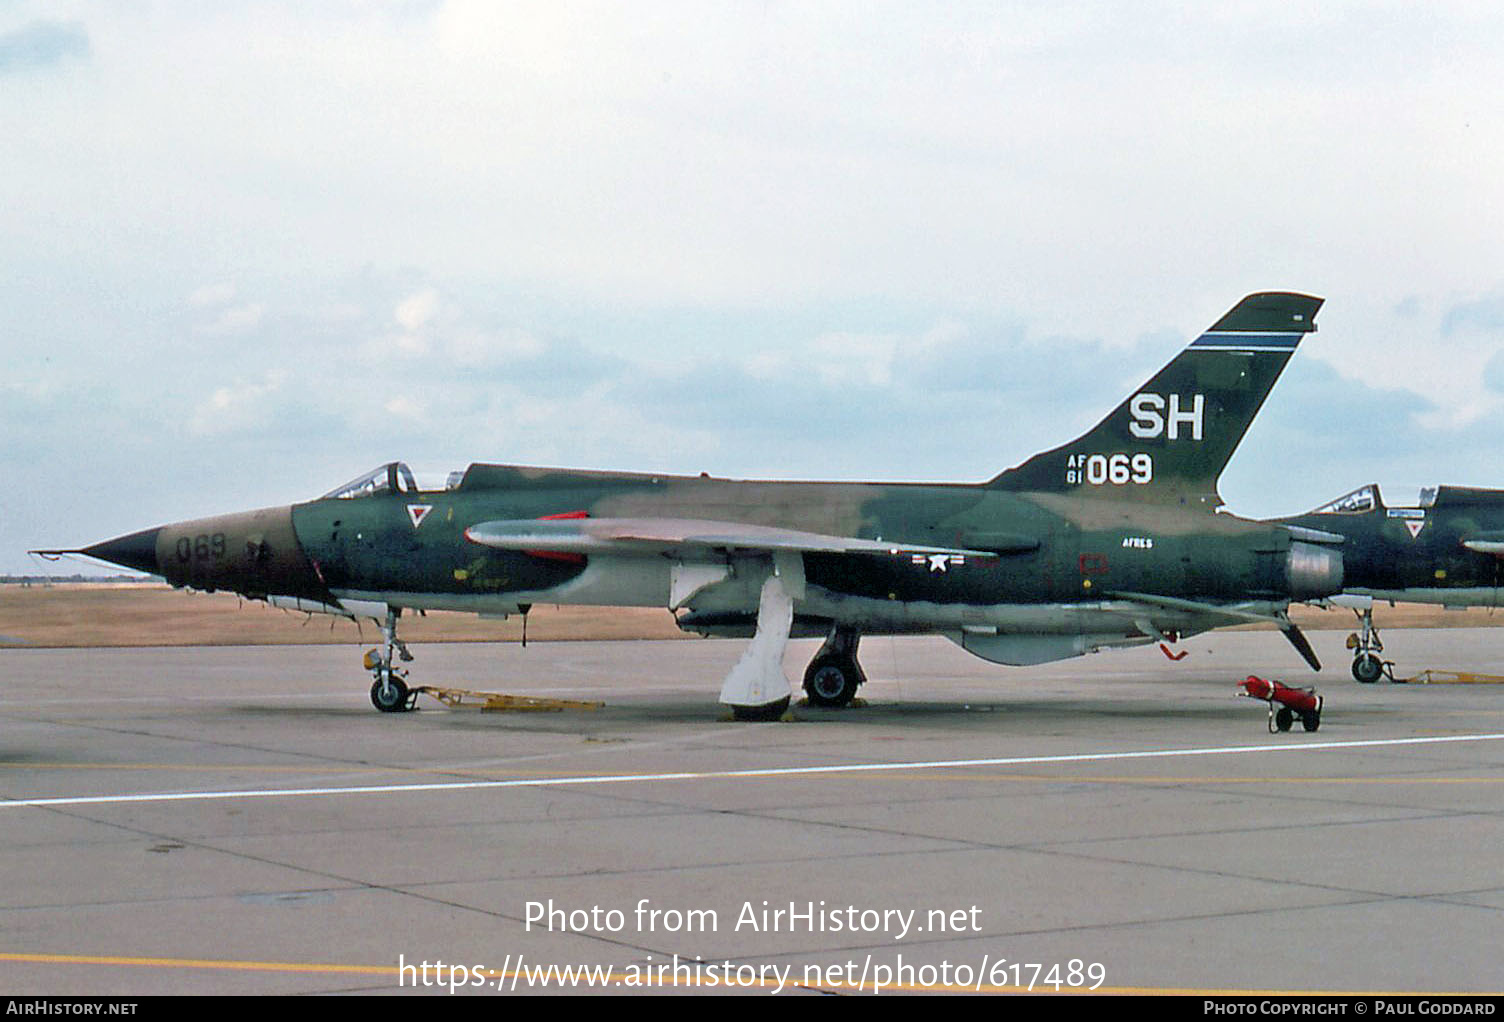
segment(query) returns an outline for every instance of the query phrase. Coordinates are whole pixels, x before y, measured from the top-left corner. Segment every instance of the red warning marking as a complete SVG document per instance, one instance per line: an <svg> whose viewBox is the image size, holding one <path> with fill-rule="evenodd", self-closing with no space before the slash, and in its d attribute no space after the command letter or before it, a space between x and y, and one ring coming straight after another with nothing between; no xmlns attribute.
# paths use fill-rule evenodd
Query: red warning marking
<svg viewBox="0 0 1504 1022"><path fill-rule="evenodd" d="M527 550L526 555L573 564L586 564L586 556L578 553L540 550ZM575 520L589 518L588 512L583 510L572 511L542 516L538 520Z"/></svg>

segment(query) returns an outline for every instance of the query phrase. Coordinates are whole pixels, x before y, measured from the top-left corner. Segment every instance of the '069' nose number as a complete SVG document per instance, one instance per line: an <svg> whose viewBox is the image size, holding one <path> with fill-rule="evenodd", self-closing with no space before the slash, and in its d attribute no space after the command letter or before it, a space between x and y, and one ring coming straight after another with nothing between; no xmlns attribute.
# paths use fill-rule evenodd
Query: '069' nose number
<svg viewBox="0 0 1504 1022"><path fill-rule="evenodd" d="M226 538L224 533L215 533L211 535L201 534L191 539L185 535L177 540L175 551L177 559L180 563L187 563L192 560L222 559L226 552Z"/></svg>

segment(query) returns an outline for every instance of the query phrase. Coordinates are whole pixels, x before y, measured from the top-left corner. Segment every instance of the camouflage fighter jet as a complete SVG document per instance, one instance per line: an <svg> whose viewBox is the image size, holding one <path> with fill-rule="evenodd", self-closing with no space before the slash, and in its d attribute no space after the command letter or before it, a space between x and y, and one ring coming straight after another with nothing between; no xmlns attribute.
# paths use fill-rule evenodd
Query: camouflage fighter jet
<svg viewBox="0 0 1504 1022"><path fill-rule="evenodd" d="M780 664L790 635L825 637L802 680L813 704L847 705L865 680L857 650L861 635L943 634L977 657L1002 664L1033 665L1108 648L1169 641L1219 626L1258 620L1277 624L1306 660L1317 665L1308 643L1285 614L1289 602L1334 594L1342 588L1341 552L1296 539L1286 527L1219 514L1218 477L1323 303L1318 297L1272 292L1247 296L1086 434L980 484L909 484L764 481L474 464L441 489L421 490L406 465L394 462L306 503L164 525L72 551L164 577L175 586L230 591L295 609L377 620L384 644L367 655L375 707L390 712L411 709L416 697L393 658L412 659L396 633L402 612L432 610L525 614L533 603L667 607L685 631L753 637L719 694L744 719L781 715L792 690Z"/></svg>
<svg viewBox="0 0 1504 1022"><path fill-rule="evenodd" d="M1387 674L1392 678L1392 663L1381 659L1383 644L1373 621L1373 601L1418 603L1457 607L1500 607L1501 560L1504 556L1504 491L1450 486L1422 489L1417 506L1386 507L1377 483L1360 488L1306 514L1276 519L1304 541L1326 545L1342 554L1345 570L1344 593L1324 602L1351 607L1358 616L1361 628L1347 640L1354 653L1352 672L1357 681L1371 684Z"/></svg>

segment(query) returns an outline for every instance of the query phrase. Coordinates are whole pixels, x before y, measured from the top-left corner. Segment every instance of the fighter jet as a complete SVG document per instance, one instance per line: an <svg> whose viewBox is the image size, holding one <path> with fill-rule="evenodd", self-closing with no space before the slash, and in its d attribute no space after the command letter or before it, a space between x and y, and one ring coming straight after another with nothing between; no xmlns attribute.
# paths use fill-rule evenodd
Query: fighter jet
<svg viewBox="0 0 1504 1022"><path fill-rule="evenodd" d="M1275 520L1306 541L1341 551L1345 568L1344 593L1324 602L1351 607L1358 616L1361 628L1348 639L1354 654L1352 673L1357 682L1374 683L1387 674L1392 678L1392 664L1380 658L1384 646L1373 621L1373 601L1422 603L1456 607L1499 607L1501 560L1504 556L1504 491L1447 486L1423 489L1416 506L1387 507L1377 484L1369 484L1305 514Z"/></svg>
<svg viewBox="0 0 1504 1022"><path fill-rule="evenodd" d="M396 659L412 659L397 633L403 612L433 610L524 615L534 603L667 607L685 631L752 638L721 686L720 698L742 719L776 718L788 706L792 687L780 666L790 635L825 637L802 680L814 705L846 706L865 680L857 649L862 635L942 634L983 660L1012 665L1037 664L1113 647L1166 642L1226 624L1272 621L1314 666L1311 647L1285 614L1289 602L1334 594L1342 588L1342 553L1295 537L1286 527L1219 514L1218 478L1323 303L1321 298L1270 291L1247 296L1085 434L978 484L787 482L472 464L441 489L420 489L407 465L393 462L305 503L159 526L72 551L163 577L174 586L229 591L294 609L377 620L385 641L367 655L373 705L388 713L412 708L416 697Z"/></svg>

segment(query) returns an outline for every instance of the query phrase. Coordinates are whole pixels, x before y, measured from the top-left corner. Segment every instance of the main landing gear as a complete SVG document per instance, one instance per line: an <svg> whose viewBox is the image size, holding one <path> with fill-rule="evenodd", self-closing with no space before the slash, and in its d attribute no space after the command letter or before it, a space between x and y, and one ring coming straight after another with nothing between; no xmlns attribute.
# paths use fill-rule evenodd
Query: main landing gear
<svg viewBox="0 0 1504 1022"><path fill-rule="evenodd" d="M779 574L775 572L765 578L760 591L759 606L755 634L742 656L723 682L719 701L730 707L734 719L740 721L771 721L781 719L787 711L790 700L789 682L782 672L782 660L792 626L793 599Z"/></svg>
<svg viewBox="0 0 1504 1022"><path fill-rule="evenodd" d="M1378 630L1373 624L1372 607L1360 611L1354 611L1361 624L1361 631L1350 634L1346 641L1347 648L1354 650L1354 659L1351 670L1354 678L1360 683L1371 684L1386 676L1393 682L1393 662L1381 659L1379 655L1384 649Z"/></svg>
<svg viewBox="0 0 1504 1022"><path fill-rule="evenodd" d="M397 624L401 608L389 608L381 627L383 646L371 649L365 654L363 662L375 679L370 692L372 704L380 711L390 713L411 711L415 707L418 693L410 689L405 680L408 672L393 663L394 653L404 662L412 662L413 656L397 635Z"/></svg>
<svg viewBox="0 0 1504 1022"><path fill-rule="evenodd" d="M776 571L765 579L760 592L756 631L745 652L723 682L720 701L730 707L735 720L743 721L765 721L782 719L790 704L790 683L783 673L782 661L791 629L794 603L784 576ZM854 629L835 627L805 672L803 685L812 705L823 707L842 707L851 703L859 686L867 680L856 658L859 635Z"/></svg>
<svg viewBox="0 0 1504 1022"><path fill-rule="evenodd" d="M803 680L803 687L810 703L815 706L834 708L845 707L853 701L858 689L867 679L857 659L857 649L861 634L853 630L835 627L806 670Z"/></svg>

